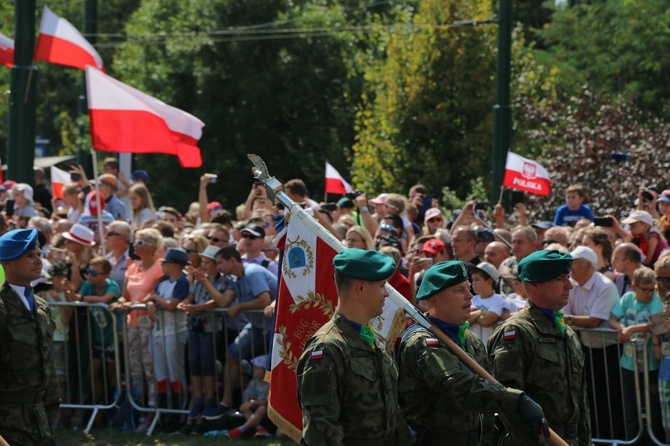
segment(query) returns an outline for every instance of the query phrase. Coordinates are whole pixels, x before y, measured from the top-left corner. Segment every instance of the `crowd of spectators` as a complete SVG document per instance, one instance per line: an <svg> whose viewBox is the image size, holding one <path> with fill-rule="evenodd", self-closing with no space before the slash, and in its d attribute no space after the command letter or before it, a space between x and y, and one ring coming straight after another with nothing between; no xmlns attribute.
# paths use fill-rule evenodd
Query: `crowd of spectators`
<svg viewBox="0 0 670 446"><path fill-rule="evenodd" d="M56 357L63 401L103 402L118 392L115 363L121 356L114 345L126 350L129 374L125 382L143 406L190 410L185 420L170 414L161 419L161 429L189 434L205 432L206 420L217 420L239 407L244 415L238 430L229 432L234 439L250 432L265 436L267 393L258 380L267 349L277 291L279 251L271 244L284 209L270 201L262 184L252 183L248 197L231 212L207 195L211 174L202 175L196 199L183 214L172 206L153 207L148 173L137 170L128 181L111 157L94 185L78 167L79 180L63 187L63 200L50 199L48 189L7 182L0 188L8 206L1 230L29 226L38 229L45 261L42 291L50 301L81 301L96 306L83 312L63 305L54 314L58 327ZM500 204L488 208L469 201L462 209L443 210L424 185L414 185L406 196L387 192L371 198L364 193L349 194L335 202L318 203L311 199L303 181L295 179L283 185L290 199L312 209L316 219L347 246L380 251L394 258L398 269L389 282L413 303L424 272L437 261L460 260L469 264L473 296L469 328L486 342L496 324L524 308L528 297L516 271L519 261L538 249L554 249L572 253L570 302L564 310L566 323L579 330L586 354L594 438L631 439L639 430L636 381L650 400L647 418L661 442L670 429L670 342L668 314L670 291L670 251L665 237L670 234L670 190L659 193L642 189L628 216L601 215L586 204L587 193L577 184L565 190L566 204L557 209L554 221L528 221L526 205L518 202L509 216ZM94 383L90 392L66 383L76 368L80 375ZM145 432L154 420L152 411L144 417L120 424ZM60 423L72 425L80 420L63 412ZM211 315L214 308L228 308L225 317ZM125 342L112 342L115 335L120 337L125 319ZM36 184L44 185L43 171L36 171ZM72 355L86 360L73 365ZM252 387L241 398L242 390L251 382ZM650 378L645 388L644 369Z"/></svg>

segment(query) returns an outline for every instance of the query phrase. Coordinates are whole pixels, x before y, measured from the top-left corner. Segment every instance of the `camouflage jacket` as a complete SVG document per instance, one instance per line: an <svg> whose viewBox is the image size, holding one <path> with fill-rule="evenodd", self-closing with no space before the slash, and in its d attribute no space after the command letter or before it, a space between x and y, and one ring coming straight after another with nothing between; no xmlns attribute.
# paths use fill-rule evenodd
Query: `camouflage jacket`
<svg viewBox="0 0 670 446"><path fill-rule="evenodd" d="M370 446L386 444L404 445L409 443L409 434L407 426L398 404L397 391L398 370L384 339L377 332L373 350L338 309L330 321L320 328L307 343L298 364L297 372L299 399L303 414L303 442L310 446L365 444Z"/></svg>
<svg viewBox="0 0 670 446"><path fill-rule="evenodd" d="M53 334L55 327L49 306L43 299L35 296L35 314L31 314L6 281L0 290L0 434L10 445L51 445L53 436L55 417L60 401L52 353Z"/></svg>
<svg viewBox="0 0 670 446"><path fill-rule="evenodd" d="M586 377L584 371L585 356L582 350L577 334L567 325L565 335L561 334L554 322L549 320L532 302L527 307L514 315L498 327L488 342L493 375L502 384L523 390L542 407L550 427L571 445L591 445L591 437ZM518 419L508 414L501 415L516 444L547 444L545 439L533 439ZM571 436L566 435L566 430L575 434Z"/></svg>
<svg viewBox="0 0 670 446"><path fill-rule="evenodd" d="M480 414L487 413L492 416L494 412L507 408L512 410L516 409L521 392L503 386L480 377L469 370L431 333L425 329L419 328L404 337L399 347L398 362L400 371L399 384L400 403L409 424L414 430L420 431L425 430L438 431L446 435L464 434L480 429ZM468 331L466 339L466 351L481 365L488 370L488 361L483 343L476 335Z"/></svg>

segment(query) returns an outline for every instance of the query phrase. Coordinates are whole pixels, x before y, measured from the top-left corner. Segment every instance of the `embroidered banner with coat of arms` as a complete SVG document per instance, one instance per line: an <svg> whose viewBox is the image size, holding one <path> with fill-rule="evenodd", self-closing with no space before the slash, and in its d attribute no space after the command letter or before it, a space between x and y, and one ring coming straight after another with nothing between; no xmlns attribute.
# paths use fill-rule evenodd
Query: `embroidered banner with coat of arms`
<svg viewBox="0 0 670 446"><path fill-rule="evenodd" d="M298 217L292 217L286 227L277 237L277 246L284 251L281 267L271 362L269 405L269 417L285 433L299 444L302 434L302 413L297 400L297 385L296 372L297 364L306 343L333 315L338 302L333 273L332 259L337 253L335 249L319 238ZM383 315L370 321L371 326L384 336L394 339L404 327L404 317L402 312L392 300L386 299Z"/></svg>

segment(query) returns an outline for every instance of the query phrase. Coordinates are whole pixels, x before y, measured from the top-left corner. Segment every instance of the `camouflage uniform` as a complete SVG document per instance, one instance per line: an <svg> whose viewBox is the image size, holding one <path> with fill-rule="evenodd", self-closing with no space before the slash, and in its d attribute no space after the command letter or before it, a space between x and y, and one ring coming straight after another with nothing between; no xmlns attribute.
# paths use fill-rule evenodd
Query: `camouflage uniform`
<svg viewBox="0 0 670 446"><path fill-rule="evenodd" d="M54 445L53 437L56 414L60 401L52 352L52 344L55 327L48 304L41 298L34 296L35 306L34 317L27 309L6 281L0 290L0 434L11 446L30 445Z"/></svg>
<svg viewBox="0 0 670 446"><path fill-rule="evenodd" d="M399 385L400 402L408 423L413 430L417 431L423 445L465 445L478 443L482 427L481 414L485 412L491 417L493 413L504 408L515 411L521 392L487 380L476 375L468 369L449 351L445 345L425 329L419 328L403 337L398 354L398 360L400 372ZM466 350L479 364L488 369L488 360L484 346L481 341L475 334L468 331L466 337ZM486 427L492 429L492 417Z"/></svg>
<svg viewBox="0 0 670 446"><path fill-rule="evenodd" d="M405 445L409 443L409 432L398 404L397 389L398 369L383 338L375 332L375 349L368 344L338 309L330 321L320 328L307 343L298 364L297 373L299 398L303 413L303 443L311 446L334 445L353 445L378 446Z"/></svg>
<svg viewBox="0 0 670 446"><path fill-rule="evenodd" d="M487 344L494 376L502 384L523 390L542 407L550 427L570 445L591 445L590 423L586 379L584 372L585 357L577 334L568 326L564 337L552 321L545 316L536 305L529 301L529 306L504 322L494 333ZM513 438L505 444L538 444L516 417L508 414L501 414ZM539 444L549 444L543 437Z"/></svg>

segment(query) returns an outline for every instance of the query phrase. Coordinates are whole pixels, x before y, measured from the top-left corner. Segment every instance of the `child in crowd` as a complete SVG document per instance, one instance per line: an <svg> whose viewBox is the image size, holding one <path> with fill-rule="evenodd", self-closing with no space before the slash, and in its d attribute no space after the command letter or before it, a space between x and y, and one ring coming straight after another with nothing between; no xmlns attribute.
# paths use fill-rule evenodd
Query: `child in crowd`
<svg viewBox="0 0 670 446"><path fill-rule="evenodd" d="M505 311L503 311L502 320L506 319L513 313L520 311L526 306L528 299L523 283L519 280L516 265L512 270L508 267L503 267L500 275L511 291L505 298Z"/></svg>
<svg viewBox="0 0 670 446"><path fill-rule="evenodd" d="M186 375L185 371L184 360L188 336L187 317L184 313L177 311L178 304L188 297L189 289L188 279L182 270L189 263L187 254L184 250L177 248L168 248L161 262L162 271L165 275L157 283L154 291L143 300L148 306L149 315L154 321L152 335L153 347L152 352L155 376L157 383L157 403L159 408L181 409L185 404ZM170 415L163 419L163 433L173 433L179 428L179 415ZM171 403L169 404L169 393L171 393Z"/></svg>
<svg viewBox="0 0 670 446"><path fill-rule="evenodd" d="M69 336L69 324L72 317L73 311L72 307L59 305L51 307L52 318L56 324L56 328L53 337L53 355L60 396L62 402L68 402L67 393L67 344ZM48 303L59 302L66 302L64 287L69 273L67 265L61 263L53 264L49 271L52 282L52 289L46 292L45 298ZM56 424L62 426L62 409L58 408Z"/></svg>
<svg viewBox="0 0 670 446"><path fill-rule="evenodd" d="M92 352L89 370L89 374L93 382L93 388L95 393L92 400L97 403L102 400L106 405L111 400L111 396L116 388L116 369L114 327L115 319L108 310L99 306L90 306L89 311L91 323ZM94 257L90 262L85 274L86 279L77 296L77 300L88 303L101 303L109 305L117 301L121 293L117 283L108 278L112 268L109 260L103 257ZM117 337L121 331L121 317L116 317ZM106 371L101 371L104 363Z"/></svg>
<svg viewBox="0 0 670 446"><path fill-rule="evenodd" d="M658 360L654 357L652 342L648 343L648 364L643 363L643 350L647 334L651 331L650 316L663 312L663 305L659 296L655 294L656 279L654 271L644 266L636 270L633 275L632 291L625 293L612 309L609 326L619 333L619 342L624 345L621 360L623 393L626 424L627 439L632 439L639 430L636 401L635 376L635 361L637 362L640 382L642 388L644 381L643 368L648 368L650 387L641 392L643 401L646 394L650 394L651 422L655 429L661 427L660 407L658 389ZM662 437L656 433L657 439Z"/></svg>
<svg viewBox="0 0 670 446"><path fill-rule="evenodd" d="M492 334L494 329L493 325L501 318L505 307L505 299L499 294L495 293L495 287L499 277L497 269L491 264L487 262L481 262L471 271L473 291L476 293L471 302L472 309L468 321L472 324L470 328L473 332L479 336L482 342L486 345L488 339Z"/></svg>
<svg viewBox="0 0 670 446"><path fill-rule="evenodd" d="M218 272L215 256L219 248L210 245L200 254L201 260L201 269L191 269L194 282L189 295L177 308L190 316L189 350L191 381L193 389L194 403L186 422L180 432L186 436L193 431L194 425L198 421L198 426L202 426L204 422L204 416L210 415L218 405L215 393L216 387L215 377L216 369L215 334L221 330L221 318L201 313L202 311L211 310L217 307L215 300L222 300L222 294L227 287L227 278ZM206 392L203 398L203 383Z"/></svg>
<svg viewBox="0 0 670 446"><path fill-rule="evenodd" d="M630 234L633 238L632 242L639 247L644 256L642 264L652 268L662 252L669 247L667 243L653 225L653 217L648 212L644 211L636 210L627 218L621 222L629 225ZM624 230L622 235L626 236L629 234Z"/></svg>
<svg viewBox="0 0 670 446"><path fill-rule="evenodd" d="M243 402L239 408L246 420L243 425L229 431L226 435L229 439L238 439L247 431L255 428L256 432L255 437L268 437L269 433L265 428L261 426L262 421L266 418L268 401L269 383L265 382L264 378L266 371L267 355L262 355L252 359L253 371L253 378L249 383L243 393Z"/></svg>
<svg viewBox="0 0 670 446"><path fill-rule="evenodd" d="M132 209L132 218L130 222L133 227L138 228L141 226L144 221L156 219L156 212L154 208L153 201L148 189L143 183L136 183L128 190L128 196Z"/></svg>
<svg viewBox="0 0 670 446"><path fill-rule="evenodd" d="M584 204L586 198L586 194L581 184L570 185L566 190L566 204L559 207L556 212L553 223L556 226L574 226L580 219L586 219L593 221L594 217L589 206Z"/></svg>
<svg viewBox="0 0 670 446"><path fill-rule="evenodd" d="M659 393L663 426L665 430L666 438L659 438L660 441L670 442L670 255L664 255L655 263L655 272L658 284L657 285L658 294L663 302L664 308L664 312L655 316L657 317L652 316L652 333L659 338L653 340L654 355L659 361L659 375L658 379L659 387Z"/></svg>

